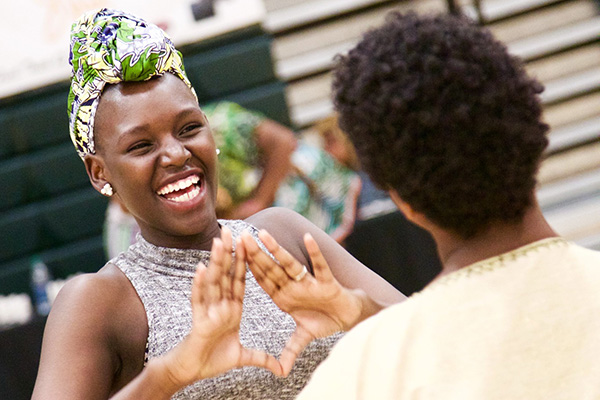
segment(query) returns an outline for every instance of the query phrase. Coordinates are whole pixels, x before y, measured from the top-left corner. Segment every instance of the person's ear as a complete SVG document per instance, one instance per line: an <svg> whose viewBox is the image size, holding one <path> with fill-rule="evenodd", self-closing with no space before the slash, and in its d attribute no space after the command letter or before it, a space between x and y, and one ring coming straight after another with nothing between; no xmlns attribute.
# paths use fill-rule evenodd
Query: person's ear
<svg viewBox="0 0 600 400"><path fill-rule="evenodd" d="M415 223L414 218L416 213L412 207L408 203L404 202L395 190L392 189L388 191L389 196L398 208L404 215L405 217Z"/></svg>
<svg viewBox="0 0 600 400"><path fill-rule="evenodd" d="M111 184L109 182L105 172L105 166L103 160L95 154L89 154L84 157L84 162L87 174L92 185L96 190L106 196L106 189L102 189Z"/></svg>
<svg viewBox="0 0 600 400"><path fill-rule="evenodd" d="M409 204L404 201L398 194L395 190L391 189L388 192L390 197L399 209L409 221L418 226L424 229L434 236L436 232L446 232L427 217L421 212L416 210Z"/></svg>
<svg viewBox="0 0 600 400"><path fill-rule="evenodd" d="M415 224L427 230L432 229L433 225L425 215L420 212L416 211L411 205L402 200L402 199L395 190L392 189L388 191L389 196L406 218L406 219Z"/></svg>

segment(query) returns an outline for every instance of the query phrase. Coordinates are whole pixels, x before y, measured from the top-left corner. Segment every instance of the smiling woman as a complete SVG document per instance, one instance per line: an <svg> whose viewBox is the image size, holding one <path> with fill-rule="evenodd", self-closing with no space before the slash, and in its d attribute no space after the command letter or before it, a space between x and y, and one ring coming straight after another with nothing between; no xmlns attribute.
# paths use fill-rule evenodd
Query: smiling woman
<svg viewBox="0 0 600 400"><path fill-rule="evenodd" d="M331 237L294 212L282 209L268 209L245 220L217 220L215 209L217 186L216 150L211 128L186 77L180 55L160 29L135 17L118 11L104 9L83 15L73 26L70 59L73 67L69 103L71 137L95 189L106 196L119 199L135 218L141 232L136 243L95 273L82 275L68 282L57 297L47 323L33 399L170 399L240 399L293 398L342 332L391 303L404 299L399 292L348 254ZM247 231L264 251L257 232L262 228L268 229L276 240L302 264L316 268L302 241L306 232L315 238L330 266L334 279L310 281L320 309L307 313L284 313L246 270L242 232ZM326 301L324 297L333 292L340 294ZM291 281L303 268L290 274Z"/></svg>

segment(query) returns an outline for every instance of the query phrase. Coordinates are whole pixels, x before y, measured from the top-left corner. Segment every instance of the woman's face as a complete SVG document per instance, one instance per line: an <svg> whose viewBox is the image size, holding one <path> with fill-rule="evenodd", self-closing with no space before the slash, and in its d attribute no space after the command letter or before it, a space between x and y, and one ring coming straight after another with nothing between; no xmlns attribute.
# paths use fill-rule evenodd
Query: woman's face
<svg viewBox="0 0 600 400"><path fill-rule="evenodd" d="M217 184L216 150L211 130L205 117L190 90L178 77L168 73L163 76L146 82L126 83L106 88L98 105L94 130L97 154L85 160L91 177L95 174L99 178L97 186L108 182L113 186L115 194L135 217L146 240L156 245L170 247L207 247L219 230L215 214L215 204Z"/></svg>

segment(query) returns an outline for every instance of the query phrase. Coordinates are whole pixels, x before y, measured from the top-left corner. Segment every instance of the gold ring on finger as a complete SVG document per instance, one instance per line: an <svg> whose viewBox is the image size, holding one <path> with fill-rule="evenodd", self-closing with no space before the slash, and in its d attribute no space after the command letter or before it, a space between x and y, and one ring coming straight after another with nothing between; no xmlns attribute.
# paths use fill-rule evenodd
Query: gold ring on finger
<svg viewBox="0 0 600 400"><path fill-rule="evenodd" d="M302 271L293 277L292 278L297 282L303 279L307 273L308 271L306 266L304 264L303 267Z"/></svg>

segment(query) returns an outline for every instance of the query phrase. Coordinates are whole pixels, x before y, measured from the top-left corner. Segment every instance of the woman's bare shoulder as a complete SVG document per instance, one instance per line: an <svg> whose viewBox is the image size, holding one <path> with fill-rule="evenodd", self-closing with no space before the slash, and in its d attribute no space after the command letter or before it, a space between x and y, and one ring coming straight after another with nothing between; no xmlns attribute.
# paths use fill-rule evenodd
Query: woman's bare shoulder
<svg viewBox="0 0 600 400"><path fill-rule="evenodd" d="M56 398L54 394L72 393L76 398L94 398L99 395L108 397L108 393L132 379L142 369L147 326L143 307L137 298L135 291L124 274L115 266L107 265L96 273L82 274L68 280L54 301L45 329L40 363L34 398Z"/></svg>
<svg viewBox="0 0 600 400"><path fill-rule="evenodd" d="M99 308L109 307L116 302L118 293L126 291L129 284L127 277L115 266L111 264L107 264L97 272L93 273L80 274L68 280L59 293L53 307L62 307L71 305L75 307L92 303Z"/></svg>
<svg viewBox="0 0 600 400"><path fill-rule="evenodd" d="M95 332L89 332L90 335L100 334L105 335L118 335L130 325L130 320L133 316L139 322L144 322L145 314L143 307L134 289L124 273L112 264L108 264L97 272L78 275L68 280L57 296L52 307L48 322L48 326L59 328L73 324L77 324L85 334L85 327L92 326Z"/></svg>
<svg viewBox="0 0 600 400"><path fill-rule="evenodd" d="M304 232L311 231L318 228L304 217L293 210L281 207L270 207L259 212L246 219L247 222L259 229L264 229L275 235L279 232L298 234L298 232Z"/></svg>

